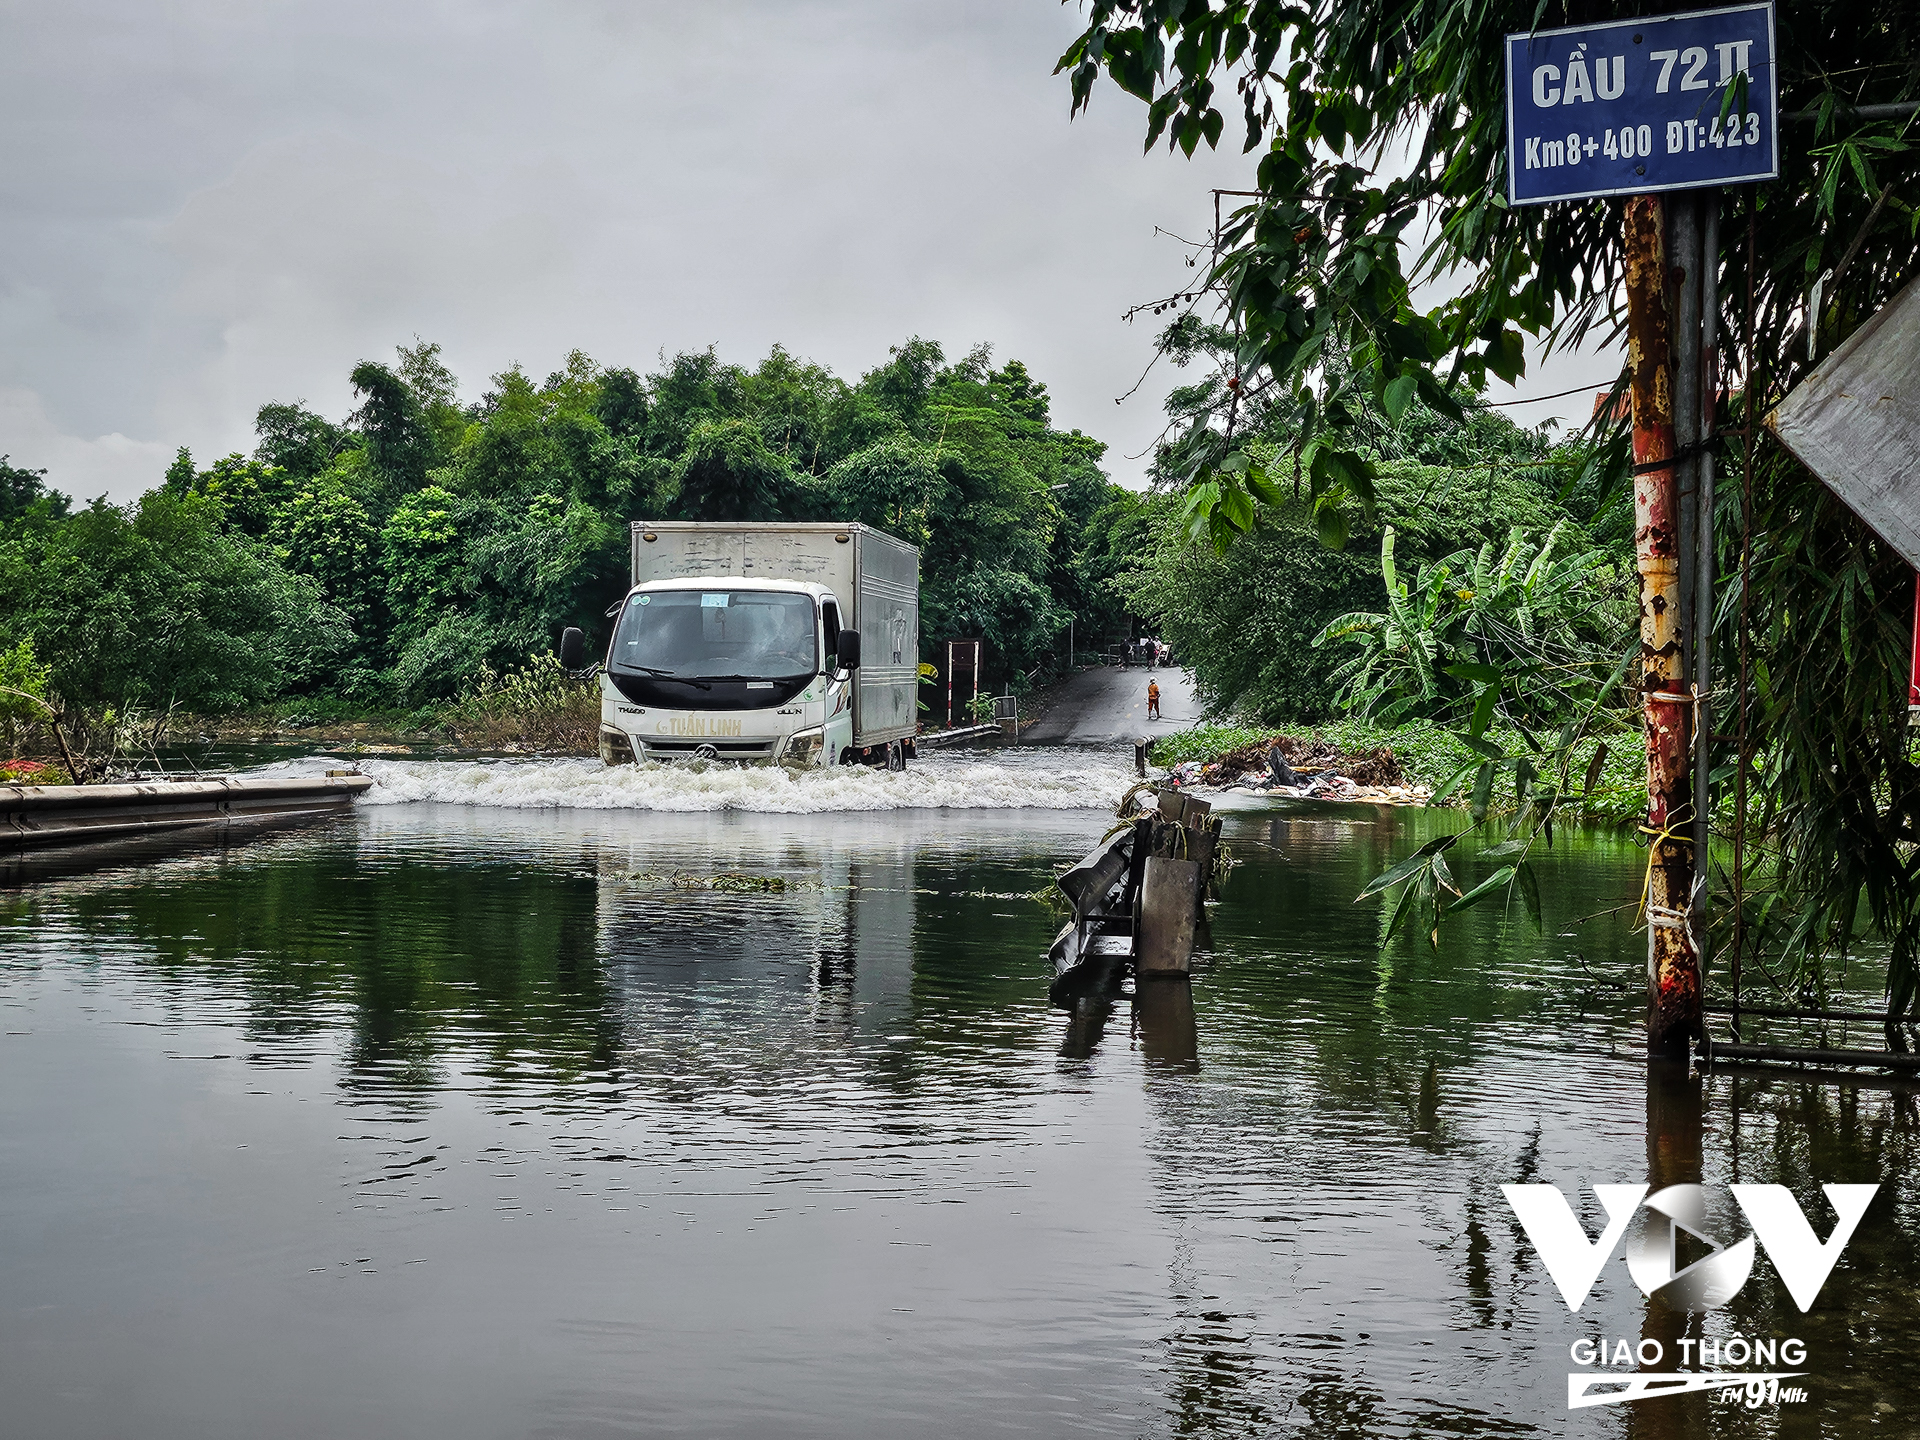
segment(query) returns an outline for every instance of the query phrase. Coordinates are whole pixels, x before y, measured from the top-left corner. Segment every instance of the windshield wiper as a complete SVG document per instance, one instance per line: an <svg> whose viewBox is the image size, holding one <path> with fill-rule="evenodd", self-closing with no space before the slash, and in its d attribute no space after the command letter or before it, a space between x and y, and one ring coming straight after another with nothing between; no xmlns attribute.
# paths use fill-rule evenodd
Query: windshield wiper
<svg viewBox="0 0 1920 1440"><path fill-rule="evenodd" d="M789 683L799 680L813 678L811 673L777 676L734 674L703 676L703 680L715 682L743 682L768 684Z"/></svg>
<svg viewBox="0 0 1920 1440"><path fill-rule="evenodd" d="M648 666L629 664L622 664L615 668L625 672L637 672L656 678L670 680L689 685L704 690L711 690L711 685L701 678L683 677L669 670Z"/></svg>

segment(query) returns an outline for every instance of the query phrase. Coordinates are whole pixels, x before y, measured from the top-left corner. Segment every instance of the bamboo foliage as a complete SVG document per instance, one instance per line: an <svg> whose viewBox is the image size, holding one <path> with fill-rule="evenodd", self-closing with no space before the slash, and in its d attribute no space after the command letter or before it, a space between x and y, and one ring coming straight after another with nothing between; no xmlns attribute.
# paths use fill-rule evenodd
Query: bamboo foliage
<svg viewBox="0 0 1920 1440"><path fill-rule="evenodd" d="M1594 0L1397 0L1384 6L1278 5L1260 0L1088 0L1086 28L1061 59L1078 110L1103 74L1147 105L1147 137L1192 152L1221 140L1235 111L1257 162L1255 195L1225 213L1208 281L1177 302L1217 305L1237 340L1232 387L1174 448L1196 493L1189 524L1219 540L1256 523L1275 476L1237 459L1239 413L1250 397L1308 414L1315 505L1367 504L1365 461L1351 462L1350 389L1361 386L1391 416L1418 396L1437 406L1456 380L1519 379L1529 346L1544 351L1620 334L1622 245L1619 201L1595 200L1513 209L1505 199L1503 34L1628 18L1640 7ZM1898 107L1920 96L1920 31L1905 0L1777 0L1780 179L1720 197L1720 354L1715 378L1718 549L1713 759L1727 820L1745 828L1739 871L1717 860L1713 971L1737 940L1759 975L1793 998L1818 998L1842 980L1865 914L1889 955L1889 1000L1910 1010L1920 975L1920 783L1906 728L1905 673L1913 572L1759 431L1757 419L1920 269L1920 121ZM1526 757L1487 755L1474 777L1476 799L1495 770L1534 794L1547 818L1572 779L1556 762L1564 729ZM1611 405L1600 407L1590 475L1625 482L1625 438ZM1412 281L1443 277L1453 298L1426 314L1414 308ZM1419 220L1433 239L1417 259L1403 243ZM1436 916L1452 889L1427 865Z"/></svg>

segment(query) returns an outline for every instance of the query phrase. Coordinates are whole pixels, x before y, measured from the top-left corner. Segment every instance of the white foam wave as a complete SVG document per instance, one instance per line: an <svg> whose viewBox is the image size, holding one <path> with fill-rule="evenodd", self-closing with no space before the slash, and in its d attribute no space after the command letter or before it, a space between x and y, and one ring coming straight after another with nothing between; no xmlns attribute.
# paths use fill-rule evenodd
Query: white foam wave
<svg viewBox="0 0 1920 1440"><path fill-rule="evenodd" d="M358 767L376 782L361 798L362 804L400 804L425 801L495 807L697 812L731 810L784 814L887 810L1032 808L1081 810L1112 807L1131 779L1124 767L1084 760L1048 766L945 757L913 763L902 773L856 766L798 773L775 767L652 765L605 767L592 760L361 760Z"/></svg>

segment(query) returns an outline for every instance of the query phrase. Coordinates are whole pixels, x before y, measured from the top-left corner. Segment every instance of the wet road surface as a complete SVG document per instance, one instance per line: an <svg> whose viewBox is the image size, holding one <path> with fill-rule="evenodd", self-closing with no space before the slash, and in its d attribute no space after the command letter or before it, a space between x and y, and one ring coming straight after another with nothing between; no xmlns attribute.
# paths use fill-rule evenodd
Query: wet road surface
<svg viewBox="0 0 1920 1440"><path fill-rule="evenodd" d="M1049 708L1022 737L1026 741L1130 746L1141 738L1168 734L1198 722L1202 718L1189 671L1135 668L1095 668L1067 678L1056 689ZM1147 688L1150 681L1160 685L1162 719L1148 720Z"/></svg>

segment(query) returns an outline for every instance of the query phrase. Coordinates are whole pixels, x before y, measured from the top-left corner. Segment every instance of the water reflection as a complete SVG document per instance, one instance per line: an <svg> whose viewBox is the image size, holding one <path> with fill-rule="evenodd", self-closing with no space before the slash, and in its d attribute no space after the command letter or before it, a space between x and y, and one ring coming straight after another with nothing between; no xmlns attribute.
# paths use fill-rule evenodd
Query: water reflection
<svg viewBox="0 0 1920 1440"><path fill-rule="evenodd" d="M1139 985L1134 1006L1133 1018L1143 1054L1147 1059L1168 1067L1197 1072L1199 1049L1192 983L1186 976L1154 977Z"/></svg>
<svg viewBox="0 0 1920 1440"><path fill-rule="evenodd" d="M1432 947L1407 934L1385 943L1358 886L1453 817L1313 808L1228 815L1227 836L1240 859L1194 979L1097 990L1069 1014L1048 1009L1045 949L1058 918L1027 897L1105 828L1098 812L762 816L483 810L423 804L363 811L309 830L41 884L0 899L0 1379L21 1434L581 1434L616 1431L754 1435L1036 1434L1362 1436L1535 1433L1857 1435L1913 1408L1903 1353L1915 1340L1911 1090L1834 1088L1776 1076L1648 1074L1630 988L1635 939L1622 916L1573 925L1638 884L1642 853L1614 838L1569 836L1541 861L1546 928L1483 907ZM1886 1183L1813 1313L1801 1316L1766 1265L1727 1310L1692 1319L1647 1304L1616 1260L1578 1315L1569 1314L1497 1189L1504 1181L1557 1183L1596 1233L1592 1182L1779 1180L1811 1205L1822 1181ZM1566 1413L1569 1345L1580 1337L1695 1338L1738 1332L1804 1336L1815 1403L1738 1414L1701 1396Z"/></svg>

